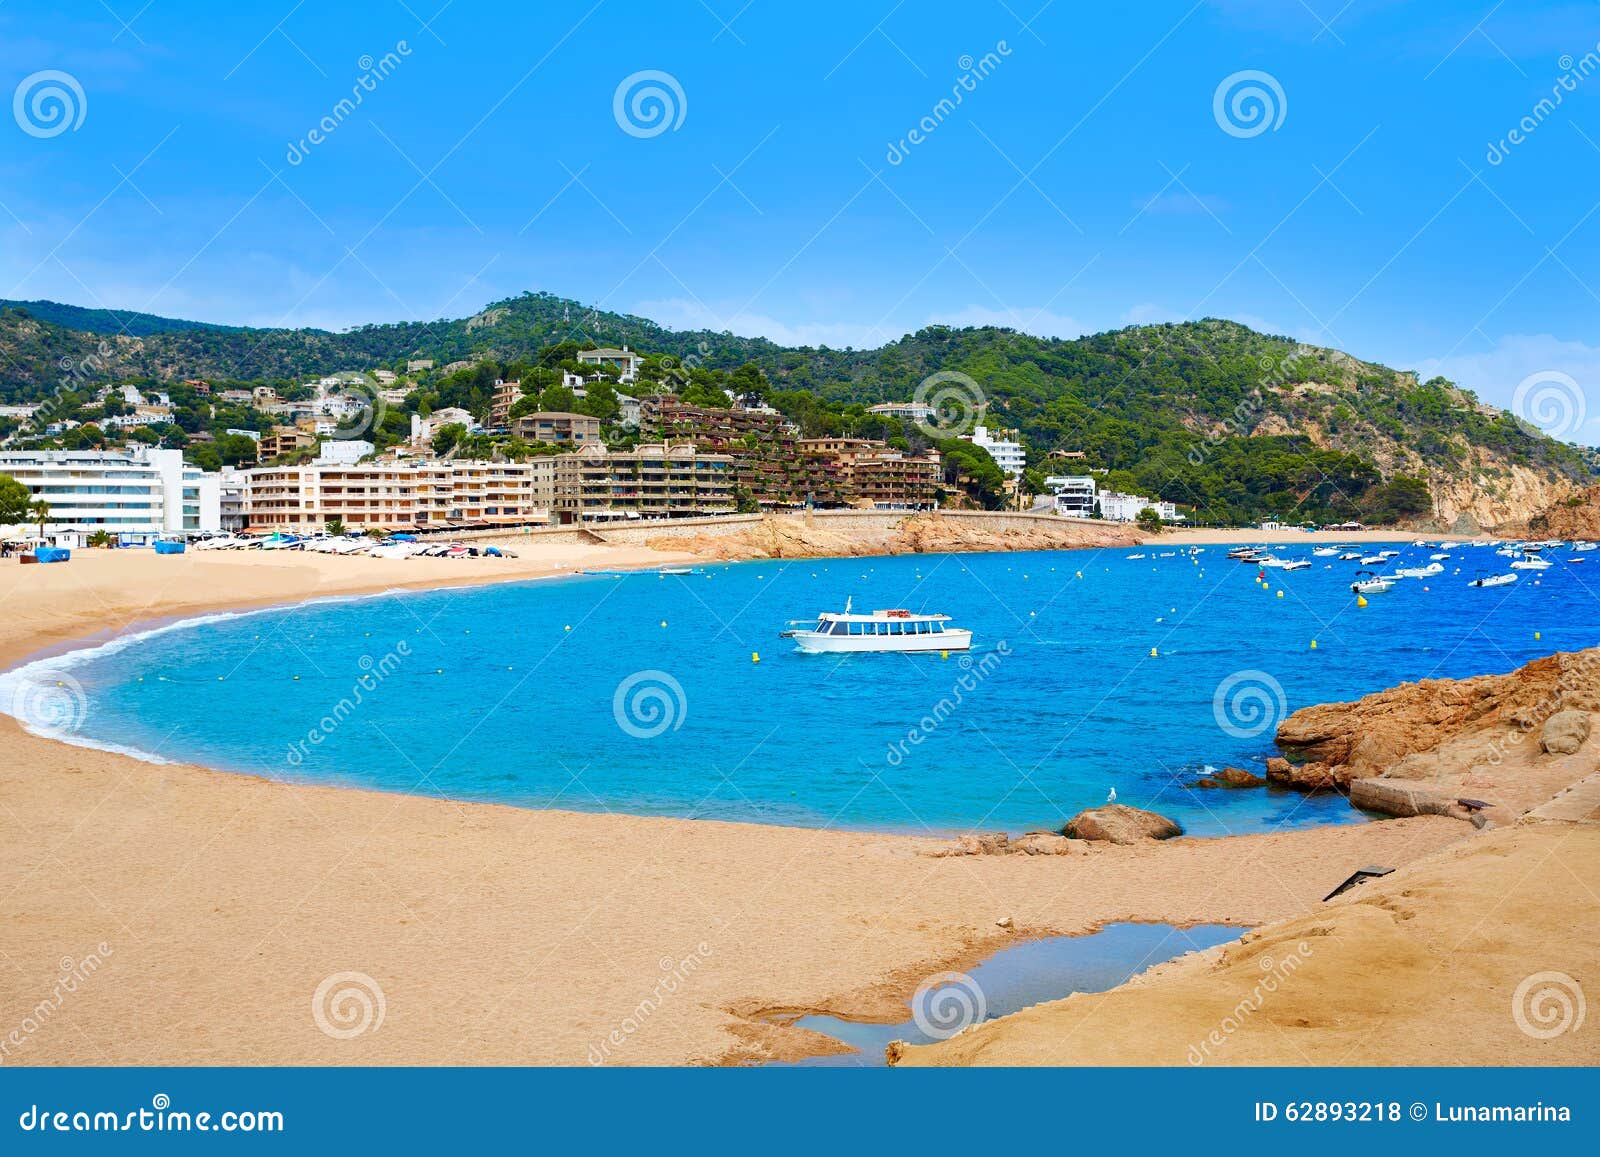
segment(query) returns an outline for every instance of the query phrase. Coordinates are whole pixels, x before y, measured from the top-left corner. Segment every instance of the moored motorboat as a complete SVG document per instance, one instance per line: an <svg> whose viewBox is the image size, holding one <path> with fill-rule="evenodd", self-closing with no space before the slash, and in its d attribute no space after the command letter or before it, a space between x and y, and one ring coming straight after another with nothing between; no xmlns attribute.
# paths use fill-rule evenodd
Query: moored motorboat
<svg viewBox="0 0 1600 1157"><path fill-rule="evenodd" d="M1469 582L1468 586L1484 588L1504 586L1518 582L1519 575L1507 573L1482 576Z"/></svg>
<svg viewBox="0 0 1600 1157"><path fill-rule="evenodd" d="M1525 557L1513 561L1510 565L1513 570L1543 570L1550 569L1553 564L1547 560L1535 557Z"/></svg>
<svg viewBox="0 0 1600 1157"><path fill-rule="evenodd" d="M1392 579L1380 576L1370 571L1363 570L1358 573L1358 577L1350 586L1351 592L1359 594L1386 593L1393 589L1394 583ZM1362 575L1369 576L1362 579Z"/></svg>

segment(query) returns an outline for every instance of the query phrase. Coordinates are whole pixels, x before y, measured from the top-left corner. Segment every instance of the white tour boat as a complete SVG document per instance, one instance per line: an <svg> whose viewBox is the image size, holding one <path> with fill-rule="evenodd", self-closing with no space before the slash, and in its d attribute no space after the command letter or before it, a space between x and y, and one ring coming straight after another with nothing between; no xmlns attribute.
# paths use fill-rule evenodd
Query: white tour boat
<svg viewBox="0 0 1600 1157"><path fill-rule="evenodd" d="M812 653L967 651L971 644L971 631L948 626L951 617L941 614L919 614L903 609L880 609L867 614L853 614L848 601L844 613L823 612L814 620L794 620L780 636L794 639L800 651Z"/></svg>

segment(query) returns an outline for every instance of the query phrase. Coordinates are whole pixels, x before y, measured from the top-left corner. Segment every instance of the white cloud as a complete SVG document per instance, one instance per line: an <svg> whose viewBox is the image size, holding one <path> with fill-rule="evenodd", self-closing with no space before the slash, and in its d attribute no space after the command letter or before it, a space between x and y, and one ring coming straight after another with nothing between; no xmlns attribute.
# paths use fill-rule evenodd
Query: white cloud
<svg viewBox="0 0 1600 1157"><path fill-rule="evenodd" d="M1482 401L1507 409L1514 409L1519 385L1535 375L1563 374L1576 385L1568 388L1565 408L1519 415L1545 427L1564 440L1600 445L1600 347L1543 334L1514 334L1502 336L1490 350L1423 359L1411 363L1423 380L1439 374L1476 392ZM1533 395L1525 388L1523 397L1524 409Z"/></svg>

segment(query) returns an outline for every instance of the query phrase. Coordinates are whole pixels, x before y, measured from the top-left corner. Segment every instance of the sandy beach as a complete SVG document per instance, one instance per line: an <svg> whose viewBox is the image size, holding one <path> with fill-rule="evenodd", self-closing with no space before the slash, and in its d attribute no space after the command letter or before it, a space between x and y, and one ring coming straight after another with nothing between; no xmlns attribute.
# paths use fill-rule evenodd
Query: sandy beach
<svg viewBox="0 0 1600 1157"><path fill-rule="evenodd" d="M3 1064L705 1064L794 1057L829 1048L827 1039L770 1024L768 1016L807 1011L898 1021L914 985L936 970L962 967L1022 937L1085 932L1110 921L1260 925L1318 918L1320 898L1361 864L1408 865L1454 847L1500 874L1515 866L1467 824L1435 815L1287 833L1093 848L1077 856L925 857L933 839L712 822L550 812L278 782L181 765L159 765L34 737L6 716L0 723L8 756L0 772L0 1041ZM98 639L159 618L392 588L489 582L681 560L644 549L517 542L518 560L373 560L331 556L78 551L69 565L0 568L0 660L8 664L75 639ZM1160 1020L1116 1033L1115 1063L1159 1062ZM1547 959L1552 929L1503 947L1530 971ZM1444 971L1426 988L1444 1001L1461 978ZM1240 1042L1230 1057L1261 1062L1277 1054ZM341 1012L363 1020L364 1032L345 1033ZM1453 1038L1462 1026L1446 1020L1436 1035Z"/></svg>

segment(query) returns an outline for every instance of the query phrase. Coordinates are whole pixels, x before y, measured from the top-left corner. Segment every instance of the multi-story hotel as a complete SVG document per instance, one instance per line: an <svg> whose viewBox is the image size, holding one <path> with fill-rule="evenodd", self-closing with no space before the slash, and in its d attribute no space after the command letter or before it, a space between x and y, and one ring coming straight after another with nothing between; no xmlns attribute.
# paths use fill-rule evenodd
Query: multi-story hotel
<svg viewBox="0 0 1600 1157"><path fill-rule="evenodd" d="M852 499L838 463L830 456L803 449L798 430L777 411L704 407L686 404L674 395L655 395L640 399L640 427L645 436L669 442L688 442L703 450L731 455L737 483L763 509L796 508L805 505L838 506Z"/></svg>
<svg viewBox="0 0 1600 1157"><path fill-rule="evenodd" d="M630 451L587 450L542 460L554 463L554 514L561 523L609 521L619 519L693 517L732 513L738 508L734 495L734 462L730 455L700 452L694 445L642 444Z"/></svg>
<svg viewBox="0 0 1600 1157"><path fill-rule="evenodd" d="M514 419L511 432L518 438L528 442L538 442L564 446L599 444L601 440L601 421L595 417L577 413L553 411L539 411Z"/></svg>
<svg viewBox="0 0 1600 1157"><path fill-rule="evenodd" d="M104 529L128 543L149 542L164 535L215 531L220 528L220 477L184 463L181 450L139 447L124 451L83 450L0 451L0 473L13 477L52 508L45 532L56 537L74 538Z"/></svg>
<svg viewBox="0 0 1600 1157"><path fill-rule="evenodd" d="M249 529L297 532L318 531L337 519L347 530L439 528L469 524L510 526L544 522L549 518L555 471L552 458L541 458L519 463L456 461L413 464L313 465L244 470L243 507Z"/></svg>
<svg viewBox="0 0 1600 1157"><path fill-rule="evenodd" d="M799 445L803 452L827 459L838 465L843 486L852 500L886 508L931 507L936 504L936 490L942 479L941 457L934 451L922 456L909 455L874 440L835 437L800 440Z"/></svg>

